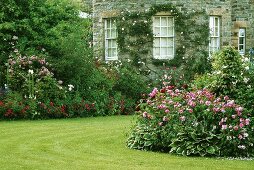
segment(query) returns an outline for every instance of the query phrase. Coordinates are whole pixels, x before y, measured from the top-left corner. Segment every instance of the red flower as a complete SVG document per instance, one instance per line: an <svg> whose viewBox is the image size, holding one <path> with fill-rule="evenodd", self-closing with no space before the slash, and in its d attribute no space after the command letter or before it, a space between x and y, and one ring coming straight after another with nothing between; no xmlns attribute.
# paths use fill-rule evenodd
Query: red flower
<svg viewBox="0 0 254 170"><path fill-rule="evenodd" d="M166 89L164 88L160 90L161 93L165 93L166 91Z"/></svg>
<svg viewBox="0 0 254 170"><path fill-rule="evenodd" d="M53 108L54 104L51 100L50 105L51 106L52 106Z"/></svg>

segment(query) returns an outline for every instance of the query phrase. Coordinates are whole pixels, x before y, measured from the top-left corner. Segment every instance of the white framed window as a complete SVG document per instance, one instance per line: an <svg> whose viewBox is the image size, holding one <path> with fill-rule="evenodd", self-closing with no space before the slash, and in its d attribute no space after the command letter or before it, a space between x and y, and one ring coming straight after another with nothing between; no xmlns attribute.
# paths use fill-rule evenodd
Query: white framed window
<svg viewBox="0 0 254 170"><path fill-rule="evenodd" d="M108 61L112 60L116 60L118 59L117 46L117 35L116 20L112 18L108 18L104 20L105 36L105 60Z"/></svg>
<svg viewBox="0 0 254 170"><path fill-rule="evenodd" d="M215 52L219 50L220 48L220 17L216 16L210 16L209 26L210 32L210 36L209 49L209 53L210 55Z"/></svg>
<svg viewBox="0 0 254 170"><path fill-rule="evenodd" d="M156 59L173 59L174 57L175 51L174 36L175 38L174 22L174 18L171 16L154 16L153 19L153 33L154 37L153 48L153 57Z"/></svg>
<svg viewBox="0 0 254 170"><path fill-rule="evenodd" d="M245 28L241 28L239 29L238 38L238 49L240 54L243 55L245 54L245 46L246 36L246 32Z"/></svg>

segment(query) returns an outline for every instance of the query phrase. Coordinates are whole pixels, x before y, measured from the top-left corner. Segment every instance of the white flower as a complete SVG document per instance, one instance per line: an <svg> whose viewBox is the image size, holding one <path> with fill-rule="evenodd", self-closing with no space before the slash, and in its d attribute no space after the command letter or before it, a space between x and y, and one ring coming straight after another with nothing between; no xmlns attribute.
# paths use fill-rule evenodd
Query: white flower
<svg viewBox="0 0 254 170"><path fill-rule="evenodd" d="M249 80L250 79L245 77L244 80L244 81L246 84Z"/></svg>
<svg viewBox="0 0 254 170"><path fill-rule="evenodd" d="M244 133L243 135L246 139L248 137L248 133Z"/></svg>
<svg viewBox="0 0 254 170"><path fill-rule="evenodd" d="M248 62L249 60L249 58L245 57L243 59L244 62Z"/></svg>
<svg viewBox="0 0 254 170"><path fill-rule="evenodd" d="M19 38L17 36L13 36L12 38L13 40L17 40Z"/></svg>
<svg viewBox="0 0 254 170"><path fill-rule="evenodd" d="M33 70L29 69L28 72L29 74L33 74L35 72Z"/></svg>
<svg viewBox="0 0 254 170"><path fill-rule="evenodd" d="M232 137L231 136L227 136L227 140L232 140Z"/></svg>
<svg viewBox="0 0 254 170"><path fill-rule="evenodd" d="M241 149L246 149L246 146L244 145L239 145L238 148Z"/></svg>
<svg viewBox="0 0 254 170"><path fill-rule="evenodd" d="M245 70L249 70L249 66L247 66L246 65Z"/></svg>
<svg viewBox="0 0 254 170"><path fill-rule="evenodd" d="M69 87L68 90L71 91L73 90L74 86L70 84L67 86Z"/></svg>

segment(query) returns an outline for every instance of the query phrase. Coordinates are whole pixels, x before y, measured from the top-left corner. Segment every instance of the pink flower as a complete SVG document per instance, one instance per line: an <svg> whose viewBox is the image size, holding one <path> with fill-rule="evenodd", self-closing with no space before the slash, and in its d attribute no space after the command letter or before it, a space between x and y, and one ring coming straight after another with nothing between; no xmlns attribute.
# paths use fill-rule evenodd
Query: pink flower
<svg viewBox="0 0 254 170"><path fill-rule="evenodd" d="M188 103L189 106L194 107L196 106L196 103L191 100L189 100Z"/></svg>
<svg viewBox="0 0 254 170"><path fill-rule="evenodd" d="M212 103L210 101L206 101L205 104L206 105L208 106Z"/></svg>
<svg viewBox="0 0 254 170"><path fill-rule="evenodd" d="M158 106L158 109L165 109L167 107L163 104L162 104Z"/></svg>
<svg viewBox="0 0 254 170"><path fill-rule="evenodd" d="M219 110L223 113L225 113L226 112L224 108L222 108Z"/></svg>
<svg viewBox="0 0 254 170"><path fill-rule="evenodd" d="M237 107L235 110L238 112L242 112L243 111L243 107Z"/></svg>
<svg viewBox="0 0 254 170"><path fill-rule="evenodd" d="M166 122L170 119L168 117L164 116L163 119L164 122Z"/></svg>
<svg viewBox="0 0 254 170"><path fill-rule="evenodd" d="M235 119L236 117L236 115L232 115L232 118Z"/></svg>
<svg viewBox="0 0 254 170"><path fill-rule="evenodd" d="M158 124L159 126L163 126L163 122L159 122Z"/></svg>
<svg viewBox="0 0 254 170"><path fill-rule="evenodd" d="M215 107L213 109L214 112L219 112L220 109Z"/></svg>
<svg viewBox="0 0 254 170"><path fill-rule="evenodd" d="M193 109L188 109L189 113L193 113Z"/></svg>
<svg viewBox="0 0 254 170"><path fill-rule="evenodd" d="M238 137L240 140L244 138L243 137L240 133L238 136Z"/></svg>
<svg viewBox="0 0 254 170"><path fill-rule="evenodd" d="M177 112L182 113L183 113L183 110L181 109Z"/></svg>
<svg viewBox="0 0 254 170"><path fill-rule="evenodd" d="M229 98L230 97L226 96L224 98L225 101L229 100Z"/></svg>
<svg viewBox="0 0 254 170"><path fill-rule="evenodd" d="M152 98L155 97L158 92L158 89L156 88L152 89L154 90L148 95Z"/></svg>
<svg viewBox="0 0 254 170"><path fill-rule="evenodd" d="M170 112L168 108L167 110L166 108L165 113L169 113Z"/></svg>
<svg viewBox="0 0 254 170"><path fill-rule="evenodd" d="M234 126L233 128L236 132L238 130L238 126Z"/></svg>
<svg viewBox="0 0 254 170"><path fill-rule="evenodd" d="M143 112L143 117L146 118L147 116L147 112Z"/></svg>
<svg viewBox="0 0 254 170"><path fill-rule="evenodd" d="M185 121L186 119L186 117L185 116L181 116L179 119L182 121Z"/></svg>
<svg viewBox="0 0 254 170"><path fill-rule="evenodd" d="M250 119L248 118L246 119L245 120L245 125L249 125L250 123Z"/></svg>
<svg viewBox="0 0 254 170"><path fill-rule="evenodd" d="M239 125L240 128L243 128L244 126L243 122L242 124L241 122Z"/></svg>
<svg viewBox="0 0 254 170"><path fill-rule="evenodd" d="M223 130L227 129L227 125L222 125L222 130Z"/></svg>

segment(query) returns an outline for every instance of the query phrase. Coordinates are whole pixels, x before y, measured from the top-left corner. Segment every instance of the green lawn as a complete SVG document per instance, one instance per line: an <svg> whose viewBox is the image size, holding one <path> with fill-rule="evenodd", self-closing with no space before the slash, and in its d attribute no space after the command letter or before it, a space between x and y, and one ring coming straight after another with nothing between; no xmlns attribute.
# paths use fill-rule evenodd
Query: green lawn
<svg viewBox="0 0 254 170"><path fill-rule="evenodd" d="M29 169L33 170L38 169L62 169L60 170L69 169L108 169L112 170L125 169L135 169L139 170L146 169L170 169L174 170L179 169L183 170L196 169L226 170L228 169L232 170L236 169L249 170L254 169L254 161L230 160L173 156L168 154L131 150L125 147L126 135L134 121L133 116L115 116L111 117L104 117L76 119L53 120L33 121L0 121L0 170L7 169L13 170L16 169Z"/></svg>

